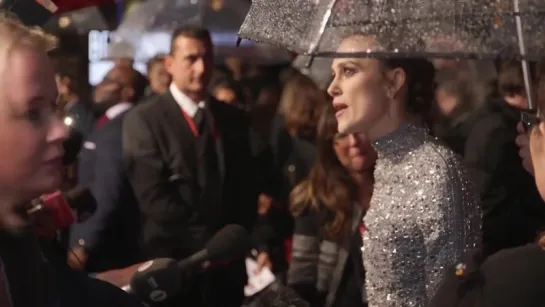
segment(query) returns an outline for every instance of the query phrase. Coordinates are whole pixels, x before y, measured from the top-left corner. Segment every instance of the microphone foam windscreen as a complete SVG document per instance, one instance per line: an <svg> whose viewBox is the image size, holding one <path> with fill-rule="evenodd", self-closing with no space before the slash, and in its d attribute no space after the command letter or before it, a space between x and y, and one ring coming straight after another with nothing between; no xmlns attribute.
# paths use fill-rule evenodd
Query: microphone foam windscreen
<svg viewBox="0 0 545 307"><path fill-rule="evenodd" d="M170 298L177 296L180 292L182 288L182 276L174 259L166 258L159 258L147 262L141 265L132 277L130 285L132 290L139 298L145 302L158 303L163 302Z"/></svg>
<svg viewBox="0 0 545 307"><path fill-rule="evenodd" d="M76 221L76 219L70 207L59 190L55 192L50 194L43 195L40 197L45 207L52 211L54 217L55 223L57 229L66 229Z"/></svg>
<svg viewBox="0 0 545 307"><path fill-rule="evenodd" d="M247 231L242 226L235 224L229 224L223 228L217 233L206 243L205 247L209 254L210 260L214 261L214 260L241 256L249 250L251 243L251 238Z"/></svg>
<svg viewBox="0 0 545 307"><path fill-rule="evenodd" d="M89 189L85 187L81 186L76 186L64 194L66 201L70 207L76 211L77 215L78 221L84 221L94 214L97 208L96 200Z"/></svg>
<svg viewBox="0 0 545 307"><path fill-rule="evenodd" d="M84 202L90 198L92 196L88 188L81 186L77 186L72 189L68 191L65 193L65 197L67 201L72 208L74 208L78 207L78 203Z"/></svg>

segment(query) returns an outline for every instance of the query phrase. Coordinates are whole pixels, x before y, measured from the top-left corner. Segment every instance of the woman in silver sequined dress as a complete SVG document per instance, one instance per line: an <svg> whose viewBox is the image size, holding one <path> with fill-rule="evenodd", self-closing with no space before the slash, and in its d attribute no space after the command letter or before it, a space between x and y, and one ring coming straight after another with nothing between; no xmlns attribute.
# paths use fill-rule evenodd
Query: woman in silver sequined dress
<svg viewBox="0 0 545 307"><path fill-rule="evenodd" d="M453 153L430 136L424 124L433 99L434 68L428 61L415 59L336 58L332 66L334 79L328 90L337 111L338 128L340 133L363 133L373 142L378 158L374 174L375 186L369 210L363 221L366 227L363 237L363 261L366 272L366 289L370 307L410 306L425 307L437 289L444 267L456 263L467 249L476 247L480 242L481 211L468 183L464 168ZM371 36L354 35L342 40L338 52L362 52L366 50L380 48L376 38Z"/></svg>

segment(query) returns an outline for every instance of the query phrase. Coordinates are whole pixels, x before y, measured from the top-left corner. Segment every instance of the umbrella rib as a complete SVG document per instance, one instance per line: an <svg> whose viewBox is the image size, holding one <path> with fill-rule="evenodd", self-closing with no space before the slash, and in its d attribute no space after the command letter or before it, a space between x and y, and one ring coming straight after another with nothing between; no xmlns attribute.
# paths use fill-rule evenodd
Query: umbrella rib
<svg viewBox="0 0 545 307"><path fill-rule="evenodd" d="M519 54L515 54L506 51L485 53L481 52L438 52L422 51L420 52L416 51L412 52L406 51L400 51L396 52L390 51L380 51L358 52L347 52L325 51L323 52L317 52L312 56L327 58L390 58L394 57L399 58L422 58L420 57L433 58L460 59L462 58L479 60L488 59L493 60L500 59L527 60L531 61L538 60L543 57L540 55L533 55L527 54L523 56Z"/></svg>
<svg viewBox="0 0 545 307"><path fill-rule="evenodd" d="M314 54L318 48L323 36L323 35L331 17L333 8L337 1L338 0L330 0L329 4L325 13L322 19L319 27L319 31L317 36L316 39L311 42L308 52L311 54Z"/></svg>

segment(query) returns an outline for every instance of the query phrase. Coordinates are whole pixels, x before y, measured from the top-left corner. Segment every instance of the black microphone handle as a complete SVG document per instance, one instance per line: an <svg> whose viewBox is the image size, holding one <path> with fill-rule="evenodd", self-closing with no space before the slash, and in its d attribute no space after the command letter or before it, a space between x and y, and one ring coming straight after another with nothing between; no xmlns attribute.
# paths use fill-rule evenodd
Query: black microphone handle
<svg viewBox="0 0 545 307"><path fill-rule="evenodd" d="M183 271L183 270L188 269L194 266L199 265L208 260L209 260L209 255L208 250L204 249L178 262L178 268Z"/></svg>

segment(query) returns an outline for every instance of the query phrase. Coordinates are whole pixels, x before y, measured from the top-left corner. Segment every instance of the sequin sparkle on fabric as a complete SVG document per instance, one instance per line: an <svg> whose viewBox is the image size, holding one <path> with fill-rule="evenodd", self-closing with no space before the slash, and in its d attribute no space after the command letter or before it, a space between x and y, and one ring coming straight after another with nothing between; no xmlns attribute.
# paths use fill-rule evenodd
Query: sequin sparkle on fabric
<svg viewBox="0 0 545 307"><path fill-rule="evenodd" d="M366 230L363 235L362 255L366 273L366 288L370 307L425 307L437 290L446 266L456 264L467 249L478 247L480 243L481 224L482 214L475 194L472 190L468 181L465 169L455 154L443 146L424 129L407 124L395 132L375 142L374 147L378 154L378 158L374 174L375 180L374 192L370 207L364 219Z"/></svg>

